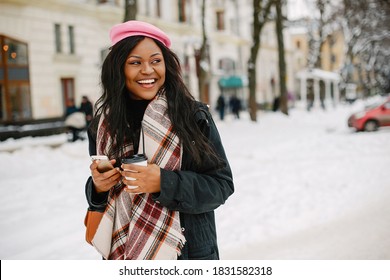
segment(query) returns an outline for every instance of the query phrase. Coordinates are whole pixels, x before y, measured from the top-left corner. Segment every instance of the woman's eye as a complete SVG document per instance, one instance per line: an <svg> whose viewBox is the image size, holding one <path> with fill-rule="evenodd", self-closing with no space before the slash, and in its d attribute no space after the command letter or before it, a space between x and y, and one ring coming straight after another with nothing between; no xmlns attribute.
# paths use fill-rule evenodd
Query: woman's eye
<svg viewBox="0 0 390 280"><path fill-rule="evenodd" d="M138 61L130 61L129 64L132 65L138 65L141 63Z"/></svg>
<svg viewBox="0 0 390 280"><path fill-rule="evenodd" d="M161 59L156 59L152 61L153 64L157 64L157 63L161 62Z"/></svg>

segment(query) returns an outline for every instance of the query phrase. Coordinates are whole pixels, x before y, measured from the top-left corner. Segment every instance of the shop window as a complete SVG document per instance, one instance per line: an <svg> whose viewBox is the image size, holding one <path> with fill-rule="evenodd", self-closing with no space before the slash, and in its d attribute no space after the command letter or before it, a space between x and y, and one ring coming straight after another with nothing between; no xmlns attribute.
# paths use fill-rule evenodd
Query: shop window
<svg viewBox="0 0 390 280"><path fill-rule="evenodd" d="M11 119L14 120L22 120L31 118L31 109L30 105L31 103L29 90L29 86L28 84L18 83L19 84L14 84L10 85L9 90L10 101L11 115Z"/></svg>
<svg viewBox="0 0 390 280"><path fill-rule="evenodd" d="M28 55L28 48L27 44L10 38L6 36L0 35L1 48L0 71L0 122L5 122L31 119L32 115L30 95L29 68Z"/></svg>

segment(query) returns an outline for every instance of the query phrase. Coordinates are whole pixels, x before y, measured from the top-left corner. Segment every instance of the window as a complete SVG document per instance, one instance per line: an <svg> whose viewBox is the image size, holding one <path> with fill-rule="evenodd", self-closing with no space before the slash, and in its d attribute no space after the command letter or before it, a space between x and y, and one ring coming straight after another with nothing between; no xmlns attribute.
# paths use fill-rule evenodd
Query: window
<svg viewBox="0 0 390 280"><path fill-rule="evenodd" d="M62 47L61 32L61 28L60 24L55 24L55 41L56 53L62 53Z"/></svg>
<svg viewBox="0 0 390 280"><path fill-rule="evenodd" d="M6 63L9 65L24 65L28 64L27 51L27 44L22 44L16 41L12 40L8 38L5 38L4 41L3 49L5 52Z"/></svg>
<svg viewBox="0 0 390 280"><path fill-rule="evenodd" d="M160 0L156 0L156 13L157 17L161 18L161 2Z"/></svg>
<svg viewBox="0 0 390 280"><path fill-rule="evenodd" d="M14 84L12 83L9 88L10 106L11 111L11 115L10 115L12 120L21 120L31 118L31 109L30 102L29 84L17 83Z"/></svg>
<svg viewBox="0 0 390 280"><path fill-rule="evenodd" d="M192 17L190 12L191 10L191 0L178 0L178 21L182 23L188 23L192 22Z"/></svg>
<svg viewBox="0 0 390 280"><path fill-rule="evenodd" d="M68 26L69 43L69 53L71 54L75 54L75 49L74 32L74 27L72 26Z"/></svg>
<svg viewBox="0 0 390 280"><path fill-rule="evenodd" d="M218 65L220 70L224 71L225 75L226 74L230 73L228 74L234 73L235 67L235 61L233 59L229 58L223 58L219 60Z"/></svg>
<svg viewBox="0 0 390 280"><path fill-rule="evenodd" d="M184 0L178 0L178 7L179 13L178 18L179 16L179 22L186 22L186 1Z"/></svg>
<svg viewBox="0 0 390 280"><path fill-rule="evenodd" d="M68 100L73 99L75 99L75 83L73 78L62 78L61 81L62 90L62 94L64 102L63 106L64 110L64 114L65 113L66 107Z"/></svg>
<svg viewBox="0 0 390 280"><path fill-rule="evenodd" d="M337 59L336 55L332 54L331 55L331 62L334 63L338 60Z"/></svg>
<svg viewBox="0 0 390 280"><path fill-rule="evenodd" d="M220 30L225 30L224 17L224 11L216 11L216 29L222 31Z"/></svg>
<svg viewBox="0 0 390 280"><path fill-rule="evenodd" d="M0 71L0 122L9 121L13 121L31 119L32 115L31 109L30 90L29 73L28 48L27 44L10 38L5 36L0 35L1 50Z"/></svg>

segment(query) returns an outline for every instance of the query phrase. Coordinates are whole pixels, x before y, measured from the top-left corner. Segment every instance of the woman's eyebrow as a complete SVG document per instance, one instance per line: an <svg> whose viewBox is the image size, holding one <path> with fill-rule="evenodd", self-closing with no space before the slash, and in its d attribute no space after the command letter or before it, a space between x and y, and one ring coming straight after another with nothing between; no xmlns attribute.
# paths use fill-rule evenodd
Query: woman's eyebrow
<svg viewBox="0 0 390 280"><path fill-rule="evenodd" d="M141 59L142 57L138 55L128 55L130 56L127 58L133 57L131 58L136 58ZM158 55L162 55L162 54L158 52L153 54L149 57L153 57Z"/></svg>

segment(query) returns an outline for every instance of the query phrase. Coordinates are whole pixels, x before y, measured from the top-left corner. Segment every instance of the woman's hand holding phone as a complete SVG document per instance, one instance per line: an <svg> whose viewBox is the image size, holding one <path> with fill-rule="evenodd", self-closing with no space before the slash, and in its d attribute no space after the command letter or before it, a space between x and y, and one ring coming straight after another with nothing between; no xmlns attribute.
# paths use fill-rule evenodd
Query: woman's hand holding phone
<svg viewBox="0 0 390 280"><path fill-rule="evenodd" d="M121 180L121 174L119 170L113 167L116 161L115 159L109 160L107 156L97 156L93 155L95 156L91 156L92 163L90 166L91 173L95 188L98 193L103 192L107 192Z"/></svg>
<svg viewBox="0 0 390 280"><path fill-rule="evenodd" d="M93 155L92 157L91 155L91 160L94 161L98 161L97 170L102 173L103 173L112 169L114 169L114 167L112 163L110 161L107 156L103 155Z"/></svg>

